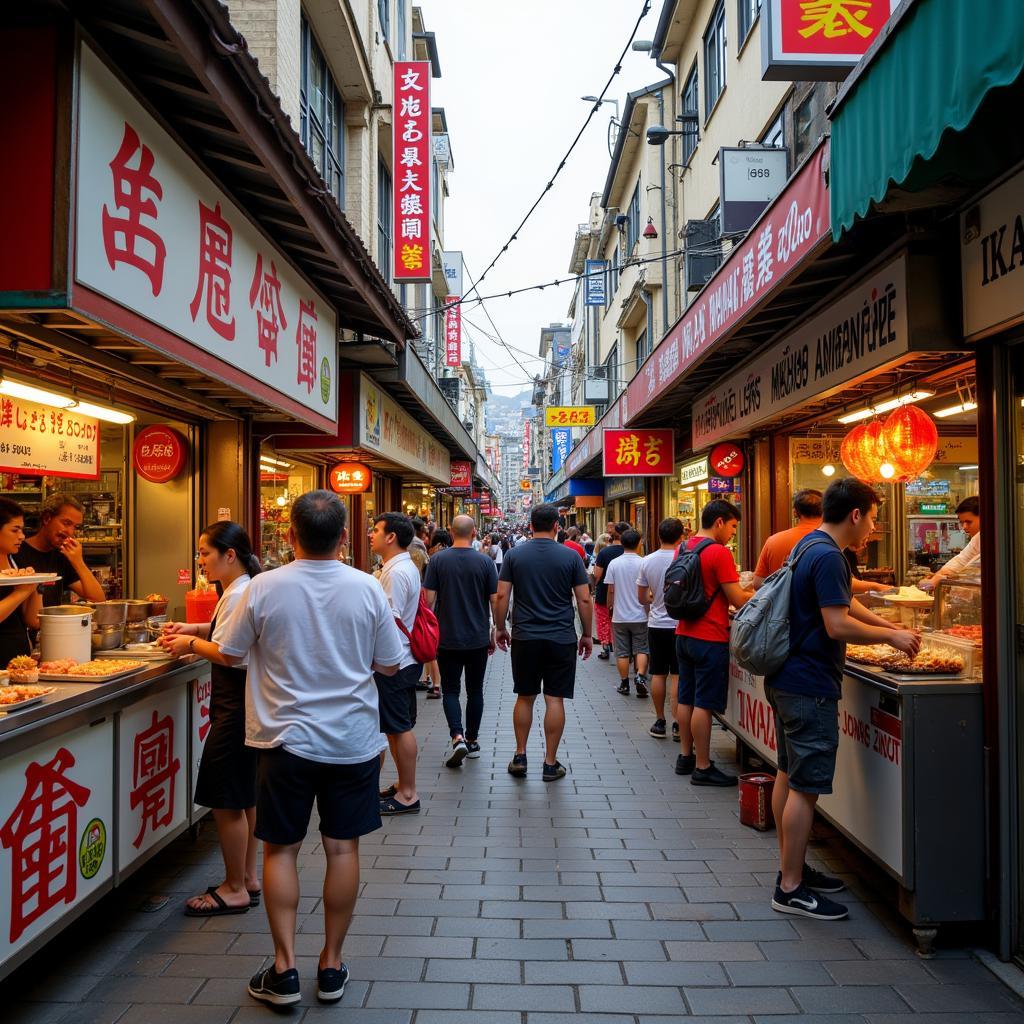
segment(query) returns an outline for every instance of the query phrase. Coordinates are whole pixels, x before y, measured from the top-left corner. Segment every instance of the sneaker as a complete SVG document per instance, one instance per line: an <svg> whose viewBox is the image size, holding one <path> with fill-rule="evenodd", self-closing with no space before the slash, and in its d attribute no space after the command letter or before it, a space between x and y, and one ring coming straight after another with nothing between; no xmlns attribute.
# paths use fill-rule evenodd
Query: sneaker
<svg viewBox="0 0 1024 1024"><path fill-rule="evenodd" d="M805 886L815 892L832 894L844 891L846 887L845 883L838 878L829 876L811 867L805 863L803 867L802 881ZM776 887L781 887L781 871L777 873Z"/></svg>
<svg viewBox="0 0 1024 1024"><path fill-rule="evenodd" d="M657 719L652 725L648 731L650 736L657 738L666 738L666 721L663 719Z"/></svg>
<svg viewBox="0 0 1024 1024"><path fill-rule="evenodd" d="M707 769L701 769L694 767L691 778L691 785L721 787L729 787L737 785L737 777L725 773L718 769L712 760Z"/></svg>
<svg viewBox="0 0 1024 1024"><path fill-rule="evenodd" d="M610 651L606 648L602 648L602 650L597 656L599 660L604 660L606 661L610 659Z"/></svg>
<svg viewBox="0 0 1024 1024"><path fill-rule="evenodd" d="M523 754L515 754L513 758L509 763L507 769L509 774L515 777L525 777L527 774L527 756L524 752Z"/></svg>
<svg viewBox="0 0 1024 1024"><path fill-rule="evenodd" d="M646 683L646 677L642 676L637 676L635 680L635 690L637 698L648 698L648 689Z"/></svg>
<svg viewBox="0 0 1024 1024"><path fill-rule="evenodd" d="M480 744L475 741L469 741L467 744L467 757L470 759L477 759L480 757L481 749Z"/></svg>
<svg viewBox="0 0 1024 1024"><path fill-rule="evenodd" d="M798 888L790 893L785 893L780 886L776 886L771 903L772 908L779 912L821 920L840 920L848 917L848 907L811 891L807 884L802 882Z"/></svg>
<svg viewBox="0 0 1024 1024"><path fill-rule="evenodd" d="M430 683L424 680L420 680L416 682L415 687L415 691L426 691L430 689Z"/></svg>
<svg viewBox="0 0 1024 1024"><path fill-rule="evenodd" d="M342 962L340 969L326 968L317 969L318 982L317 997L322 1002L335 1002L341 999L349 978L349 972L347 966Z"/></svg>
<svg viewBox="0 0 1024 1024"><path fill-rule="evenodd" d="M619 694L628 696L631 692L629 682L628 680L623 680L618 687L616 692Z"/></svg>
<svg viewBox="0 0 1024 1024"><path fill-rule="evenodd" d="M452 748L450 753L445 760L445 765L449 768L455 769L460 767L464 759L468 756L469 750L468 745L461 736L452 741Z"/></svg>
<svg viewBox="0 0 1024 1024"><path fill-rule="evenodd" d="M694 772L696 764L696 758L694 754L684 756L683 754L677 755L675 766L675 773L678 775L690 775Z"/></svg>
<svg viewBox="0 0 1024 1024"><path fill-rule="evenodd" d="M677 721L673 721L672 726L672 737L675 741L679 741L679 726Z"/></svg>
<svg viewBox="0 0 1024 1024"><path fill-rule="evenodd" d="M542 777L544 782L549 782L559 780L567 774L565 767L560 762L556 761L552 766L545 762L543 765Z"/></svg>
<svg viewBox="0 0 1024 1024"><path fill-rule="evenodd" d="M301 998L298 970L293 968L278 974L272 965L254 975L248 985L248 992L254 998L276 1006L292 1005L299 1002Z"/></svg>

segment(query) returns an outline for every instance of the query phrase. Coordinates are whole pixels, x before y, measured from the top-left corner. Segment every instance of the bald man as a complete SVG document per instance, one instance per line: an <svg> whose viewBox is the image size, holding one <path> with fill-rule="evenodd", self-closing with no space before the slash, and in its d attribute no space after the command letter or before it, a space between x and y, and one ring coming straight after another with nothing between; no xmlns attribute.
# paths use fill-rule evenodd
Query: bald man
<svg viewBox="0 0 1024 1024"><path fill-rule="evenodd" d="M477 531L474 519L460 514L451 523L453 546L436 553L428 564L424 581L426 599L437 615L440 631L438 657L444 710L453 743L444 761L448 768L459 769L466 758L476 758L480 756L479 729L483 711L483 685L488 658L495 651L495 638L491 623L497 599L497 572L492 558L472 547ZM461 702L461 682L464 673L467 697L464 729Z"/></svg>

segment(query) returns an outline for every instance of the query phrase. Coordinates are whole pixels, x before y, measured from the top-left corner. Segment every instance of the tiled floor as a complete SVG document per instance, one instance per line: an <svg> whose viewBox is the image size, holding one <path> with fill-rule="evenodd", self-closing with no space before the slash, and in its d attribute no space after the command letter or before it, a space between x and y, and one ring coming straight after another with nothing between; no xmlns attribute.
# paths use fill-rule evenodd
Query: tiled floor
<svg viewBox="0 0 1024 1024"><path fill-rule="evenodd" d="M816 843L811 857L847 877L850 920L831 924L779 917L767 906L776 869L774 835L751 831L738 823L736 791L698 790L673 774L672 742L649 738L650 702L615 694L612 668L595 660L581 667L562 757L571 774L547 786L539 777L542 754L539 720L531 742L529 779L514 781L504 769L512 752L509 658L498 654L489 671L482 757L453 772L440 764L448 738L439 702L420 700L422 814L393 820L363 842L363 890L345 952L353 979L340 1006L320 1007L310 989L323 934L318 908L323 865L315 830L302 851L299 964L304 980L304 1003L285 1016L290 1022L330 1020L358 1024L661 1024L674 1021L852 1024L993 1024L1024 1019L1024 1007L966 949L946 948L931 962L916 957L906 928L854 872L840 844ZM263 910L208 921L181 916L181 899L219 879L219 858L211 827L197 845L183 838L0 987L0 1019L6 1023L241 1024L272 1019L274 1012L247 997L245 982L272 950ZM145 914L137 908L152 893L171 897L163 911ZM723 764L731 760L732 743L716 729L716 753Z"/></svg>

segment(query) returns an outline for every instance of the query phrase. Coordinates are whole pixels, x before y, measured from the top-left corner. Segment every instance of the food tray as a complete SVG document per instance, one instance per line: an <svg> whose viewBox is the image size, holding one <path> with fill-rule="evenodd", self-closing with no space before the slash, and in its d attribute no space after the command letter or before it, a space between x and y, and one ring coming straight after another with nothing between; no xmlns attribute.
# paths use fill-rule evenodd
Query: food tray
<svg viewBox="0 0 1024 1024"><path fill-rule="evenodd" d="M104 683L123 678L137 673L143 670L146 666L142 665L133 668L121 670L108 675L76 675L72 673L63 674L53 673L40 673L40 681L57 682Z"/></svg>
<svg viewBox="0 0 1024 1024"><path fill-rule="evenodd" d="M970 641L936 631L922 634L922 649L929 648L960 657L964 664L964 676L972 678L980 678L982 666L982 648Z"/></svg>
<svg viewBox="0 0 1024 1024"><path fill-rule="evenodd" d="M883 677L888 681L904 683L922 682L946 680L967 680L965 673L909 673L889 670L880 666L861 663L856 663L859 670L869 672Z"/></svg>
<svg viewBox="0 0 1024 1024"><path fill-rule="evenodd" d="M164 649L150 650L131 650L124 647L111 650L93 652L94 660L115 658L119 659L128 658L143 661L159 661L174 660L176 656L170 654Z"/></svg>
<svg viewBox="0 0 1024 1024"><path fill-rule="evenodd" d="M56 691L56 687L48 687L43 692L36 695L14 703L0 705L0 715L6 714L15 711L40 703L43 699Z"/></svg>
<svg viewBox="0 0 1024 1024"><path fill-rule="evenodd" d="M0 576L0 586L15 586L51 583L59 578L58 573L35 573L37 574L22 576Z"/></svg>

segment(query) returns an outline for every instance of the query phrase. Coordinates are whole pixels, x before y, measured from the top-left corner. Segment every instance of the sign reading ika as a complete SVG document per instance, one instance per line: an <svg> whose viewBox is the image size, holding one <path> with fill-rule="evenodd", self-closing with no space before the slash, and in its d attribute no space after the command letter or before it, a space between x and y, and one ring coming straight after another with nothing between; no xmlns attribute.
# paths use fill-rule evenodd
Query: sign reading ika
<svg viewBox="0 0 1024 1024"><path fill-rule="evenodd" d="M451 367L461 366L461 296L447 296L445 310L445 334L446 366Z"/></svg>
<svg viewBox="0 0 1024 1024"><path fill-rule="evenodd" d="M430 87L431 64L427 61L396 61L394 65L393 186L393 219L395 234L393 276L396 281L429 281L431 277L431 165L432 161Z"/></svg>
<svg viewBox="0 0 1024 1024"><path fill-rule="evenodd" d="M605 476L672 476L674 472L674 431L670 429L615 429L603 428L603 471Z"/></svg>

